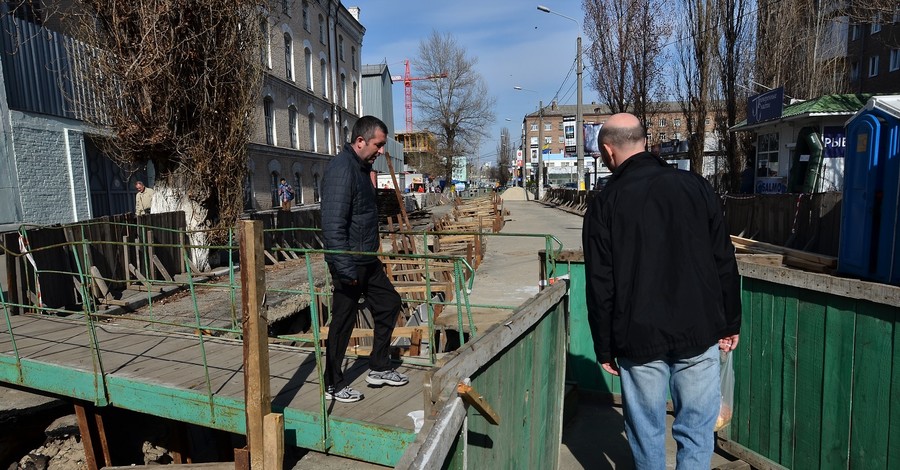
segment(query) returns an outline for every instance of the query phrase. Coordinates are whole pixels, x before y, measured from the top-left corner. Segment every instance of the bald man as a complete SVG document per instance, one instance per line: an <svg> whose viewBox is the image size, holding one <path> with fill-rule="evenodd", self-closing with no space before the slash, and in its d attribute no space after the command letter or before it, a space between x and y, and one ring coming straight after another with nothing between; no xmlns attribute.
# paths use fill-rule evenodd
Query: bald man
<svg viewBox="0 0 900 470"><path fill-rule="evenodd" d="M598 138L602 159L614 171L604 190L592 200L584 219L583 238L587 276L588 316L598 362L605 371L621 378L626 434L637 469L665 469L666 391L670 389L676 418L671 432L678 444L676 468L710 468L714 442L714 427L721 403L719 368L720 351L727 353L737 348L741 318L740 295L734 249L723 219L720 203L709 183L699 175L675 169L658 157L646 151L645 131L635 115L615 114L603 125Z"/></svg>

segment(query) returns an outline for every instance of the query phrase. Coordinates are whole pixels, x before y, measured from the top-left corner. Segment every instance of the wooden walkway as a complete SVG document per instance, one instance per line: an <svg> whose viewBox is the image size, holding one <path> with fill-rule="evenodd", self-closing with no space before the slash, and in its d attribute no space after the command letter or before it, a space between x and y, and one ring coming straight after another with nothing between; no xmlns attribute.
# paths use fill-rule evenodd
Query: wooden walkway
<svg viewBox="0 0 900 470"><path fill-rule="evenodd" d="M170 417L160 406L168 406L181 420L243 434L243 416L225 419L225 415L243 410L216 410L218 404L239 402L242 409L244 396L243 347L241 341L204 335L202 349L198 335L127 328L104 323L95 324L100 361L99 367L93 352L87 323L83 320L33 315L10 316L16 347L23 366L20 379L15 377L15 352L6 321L0 322L0 380L41 389L42 382L55 382L57 389L44 385L44 390L97 402L112 404L165 417ZM373 428L397 441L382 462L387 463L396 458L415 436L413 422L407 413L424 408L422 384L429 366L403 365L397 369L410 376L410 384L402 387L369 388L364 379L368 368L366 359L350 359L346 364L345 377L366 396L363 401L351 404L328 402L329 422L347 422ZM286 430L296 430L294 441L306 444L319 441L322 433L320 389L313 351L290 346L271 344L269 348L270 360L270 383L274 409L284 409ZM143 404L125 404L137 400L131 393L145 389L152 396L160 397L154 402ZM209 402L211 418L189 409ZM208 382L204 371L203 350L207 361ZM115 383L131 383L128 387L116 387ZM290 422L291 416L299 416L298 422ZM354 457L353 452L334 452Z"/></svg>

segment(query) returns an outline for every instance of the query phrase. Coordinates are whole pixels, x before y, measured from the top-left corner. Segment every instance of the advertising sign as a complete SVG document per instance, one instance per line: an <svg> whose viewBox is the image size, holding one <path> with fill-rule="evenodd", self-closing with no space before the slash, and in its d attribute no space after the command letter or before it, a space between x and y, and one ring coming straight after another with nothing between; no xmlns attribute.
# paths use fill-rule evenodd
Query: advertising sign
<svg viewBox="0 0 900 470"><path fill-rule="evenodd" d="M756 194L780 194L787 193L787 187L786 178L782 177L758 177L756 180Z"/></svg>
<svg viewBox="0 0 900 470"><path fill-rule="evenodd" d="M600 151L598 143L598 136L602 124L586 124L583 125L584 133L584 153L587 155L600 155Z"/></svg>
<svg viewBox="0 0 900 470"><path fill-rule="evenodd" d="M563 118L564 136L564 140L565 148L564 153L567 155L572 155L576 154L576 142L575 127L576 121L574 116L566 116Z"/></svg>
<svg viewBox="0 0 900 470"><path fill-rule="evenodd" d="M826 126L823 130L823 158L845 158L846 137L844 131L844 127L836 126Z"/></svg>
<svg viewBox="0 0 900 470"><path fill-rule="evenodd" d="M747 124L753 124L778 118L782 115L783 109L784 90L782 86L771 90L764 93L750 96L748 100L747 120Z"/></svg>

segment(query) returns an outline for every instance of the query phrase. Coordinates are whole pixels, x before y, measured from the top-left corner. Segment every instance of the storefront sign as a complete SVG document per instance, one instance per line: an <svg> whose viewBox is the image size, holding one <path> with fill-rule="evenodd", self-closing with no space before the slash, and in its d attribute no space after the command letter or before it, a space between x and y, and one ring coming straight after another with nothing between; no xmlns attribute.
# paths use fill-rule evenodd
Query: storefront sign
<svg viewBox="0 0 900 470"><path fill-rule="evenodd" d="M844 127L832 126L830 127L826 126L823 130L823 144L824 148L823 153L824 158L845 158L846 137L844 131Z"/></svg>
<svg viewBox="0 0 900 470"><path fill-rule="evenodd" d="M751 96L748 100L747 120L747 124L753 124L774 119L781 117L783 110L783 104L784 90L782 86L771 90L764 93Z"/></svg>
<svg viewBox="0 0 900 470"><path fill-rule="evenodd" d="M781 194L787 192L786 178L782 177L758 177L756 180L756 194Z"/></svg>

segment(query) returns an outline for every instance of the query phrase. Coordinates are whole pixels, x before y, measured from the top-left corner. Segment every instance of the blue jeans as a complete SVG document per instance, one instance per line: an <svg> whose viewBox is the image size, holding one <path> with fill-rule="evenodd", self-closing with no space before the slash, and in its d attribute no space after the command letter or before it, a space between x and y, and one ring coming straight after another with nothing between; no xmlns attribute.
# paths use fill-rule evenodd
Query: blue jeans
<svg viewBox="0 0 900 470"><path fill-rule="evenodd" d="M675 418L672 433L677 445L676 468L688 470L699 469L709 469L714 448L714 426L719 412L721 400L719 351L717 343L698 356L683 359L661 360L640 364L624 359L618 359L622 388L626 435L633 454L635 467L639 469L666 469L666 409L667 387L671 390Z"/></svg>

